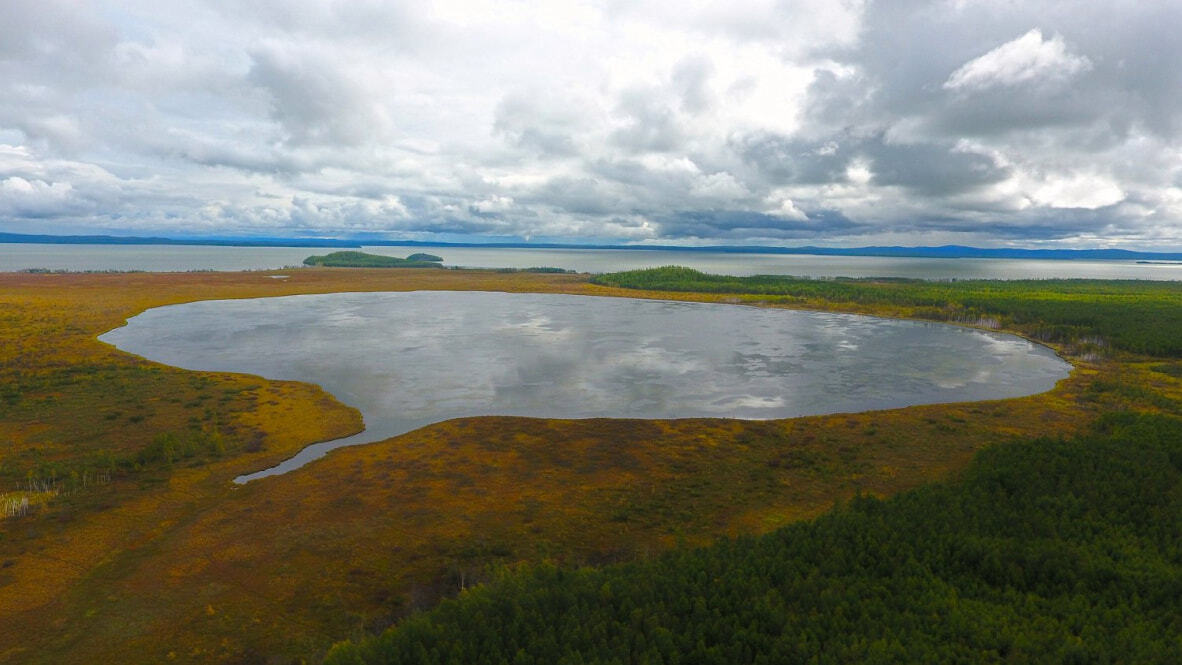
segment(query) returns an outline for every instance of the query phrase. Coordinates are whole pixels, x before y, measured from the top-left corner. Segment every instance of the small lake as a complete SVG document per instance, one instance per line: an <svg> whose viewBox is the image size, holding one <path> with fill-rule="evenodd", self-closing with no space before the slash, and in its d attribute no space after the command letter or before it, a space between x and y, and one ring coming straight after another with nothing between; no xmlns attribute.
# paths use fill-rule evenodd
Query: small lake
<svg viewBox="0 0 1182 665"><path fill-rule="evenodd" d="M337 447L377 441L438 421L465 416L504 415L561 418L664 418L709 417L763 419L892 408L918 404L1007 398L1047 391L1071 369L1050 350L1017 337L945 325L842 314L766 309L744 306L566 295L444 292L350 293L197 302L148 310L98 339L152 360L193 370L228 371L315 383L362 412L367 430L355 436L311 446L274 468L239 478L240 482L295 469Z"/></svg>

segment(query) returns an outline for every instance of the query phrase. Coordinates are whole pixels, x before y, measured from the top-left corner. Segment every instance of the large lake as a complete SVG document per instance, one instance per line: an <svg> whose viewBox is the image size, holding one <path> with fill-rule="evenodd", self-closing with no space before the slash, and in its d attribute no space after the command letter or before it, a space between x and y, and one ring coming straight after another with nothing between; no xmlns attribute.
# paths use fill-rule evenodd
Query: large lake
<svg viewBox="0 0 1182 665"><path fill-rule="evenodd" d="M99 338L119 348L162 363L197 370L230 371L316 383L362 412L367 430L356 436L312 446L275 468L239 478L243 481L296 468L336 447L380 440L438 421L464 416L507 415L565 418L605 417L636 418L720 417L762 419L900 407L914 404L1006 398L1047 391L1071 369L1049 349L1012 336L945 325L840 314L767 309L744 306L562 295L476 292L406 292L402 293L351 293L198 302L148 310Z"/></svg>
<svg viewBox="0 0 1182 665"><path fill-rule="evenodd" d="M813 277L898 277L928 279L1027 279L1072 278L1182 280L1182 263L1139 263L1132 261L902 258L730 253L699 251L446 247L383 246L362 248L366 252L404 257L423 250L442 256L447 266L498 268L556 267L581 272L599 273L671 265L682 265L713 273L734 275L777 274ZM331 248L251 247L155 245L0 244L0 271L39 269L80 271L123 270L162 271L218 270L223 271L276 269L300 265L306 256L338 251Z"/></svg>

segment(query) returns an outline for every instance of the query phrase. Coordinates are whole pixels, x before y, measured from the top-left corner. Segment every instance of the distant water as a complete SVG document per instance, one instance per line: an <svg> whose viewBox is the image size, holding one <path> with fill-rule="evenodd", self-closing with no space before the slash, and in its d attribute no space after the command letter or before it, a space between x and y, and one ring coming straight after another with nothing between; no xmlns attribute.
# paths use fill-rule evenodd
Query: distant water
<svg viewBox="0 0 1182 665"><path fill-rule="evenodd" d="M363 413L367 430L359 435L312 446L275 468L243 477L242 481L295 469L337 447L381 440L435 422L464 416L503 415L566 418L605 417L636 418L725 417L759 419L901 407L914 404L1006 398L1047 391L1071 369L1048 349L1016 337L939 324L830 313L778 310L729 305L561 295L470 292L414 292L406 293L350 293L199 302L151 309L99 339L158 362L196 370L233 371L316 383Z"/></svg>
<svg viewBox="0 0 1182 665"><path fill-rule="evenodd" d="M545 249L454 247L384 246L363 248L365 252L402 257L424 250L443 257L445 266L500 268L554 267L583 272L599 273L671 265L689 266L707 272L732 275L777 274L813 277L895 277L929 279L1026 279L1073 278L1182 280L1182 263L1139 264L1134 261L1029 260L1012 259L956 259L793 255L655 250ZM224 246L0 244L0 272L42 268L53 270L229 271L275 269L300 265L308 255L330 253L341 248L231 247Z"/></svg>
<svg viewBox="0 0 1182 665"><path fill-rule="evenodd" d="M249 247L182 245L93 245L0 243L0 272L38 269L80 271L146 271L150 272L227 271L278 269L290 266L300 266L305 258L314 254L327 254L340 248L276 247Z"/></svg>

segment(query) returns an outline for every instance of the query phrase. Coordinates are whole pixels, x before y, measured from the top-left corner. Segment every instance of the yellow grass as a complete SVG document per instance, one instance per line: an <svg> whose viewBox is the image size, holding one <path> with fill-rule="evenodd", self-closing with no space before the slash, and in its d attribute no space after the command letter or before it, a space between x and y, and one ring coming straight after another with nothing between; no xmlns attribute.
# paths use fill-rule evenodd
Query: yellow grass
<svg viewBox="0 0 1182 665"><path fill-rule="evenodd" d="M358 414L314 386L247 376L182 371L129 357L93 338L147 307L203 299L350 291L441 289L553 292L723 300L720 296L641 294L590 285L583 276L492 272L302 269L279 281L260 273L81 275L0 275L0 379L19 388L19 401L0 403L0 477L14 484L39 463L87 465L103 450L133 455L160 433L193 430L223 433L231 444L226 455L120 473L47 503L28 517L0 520L0 662L238 662L260 656L314 660L331 642L383 627L404 613L481 579L492 565L542 559L592 563L648 556L679 543L705 543L721 535L764 532L819 513L857 492L891 494L956 471L981 447L1012 436L1068 433L1086 425L1098 410L1124 405L1165 409L1182 395L1182 381L1141 361L1082 366L1050 393L1021 399L763 422L712 420L653 421L480 418L441 423L384 442L340 450L296 472L235 488L229 479L269 465L309 443L352 433L360 427Z"/></svg>

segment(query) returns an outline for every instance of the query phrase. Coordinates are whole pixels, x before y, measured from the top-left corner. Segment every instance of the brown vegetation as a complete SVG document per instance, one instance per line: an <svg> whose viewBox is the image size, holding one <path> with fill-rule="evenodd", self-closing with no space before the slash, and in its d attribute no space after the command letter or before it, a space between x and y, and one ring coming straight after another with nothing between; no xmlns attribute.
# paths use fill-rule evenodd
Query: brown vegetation
<svg viewBox="0 0 1182 665"><path fill-rule="evenodd" d="M590 285L582 275L479 272L300 269L280 281L265 273L77 275L0 274L0 493L27 491L22 481L52 481L60 491L24 516L0 519L0 662L193 662L315 659L331 642L383 627L402 614L480 579L494 565L541 559L588 563L646 556L678 543L705 543L722 534L761 532L819 513L856 492L893 493L961 468L976 450L1005 436L1071 432L1085 425L1097 410L1130 401L1166 410L1178 408L1182 379L1152 363L1085 364L1051 393L1020 399L764 422L709 420L654 421L485 418L444 422L380 443L344 449L293 473L234 487L230 478L266 466L308 443L351 433L360 426L357 413L313 386L241 375L189 372L148 363L97 342L94 337L148 307L194 300L345 291L436 289L531 291L722 300L722 296L647 294ZM163 432L209 443L186 457L153 453Z"/></svg>

